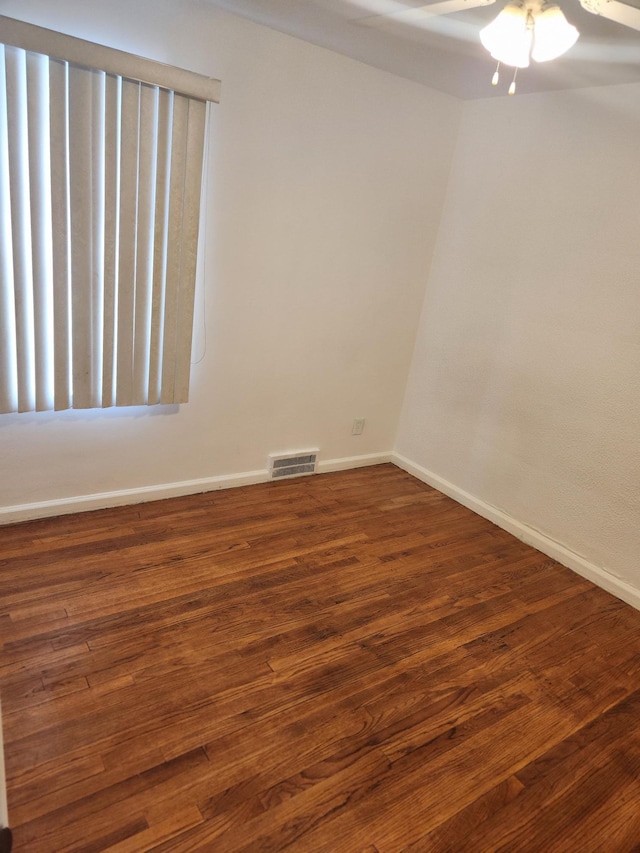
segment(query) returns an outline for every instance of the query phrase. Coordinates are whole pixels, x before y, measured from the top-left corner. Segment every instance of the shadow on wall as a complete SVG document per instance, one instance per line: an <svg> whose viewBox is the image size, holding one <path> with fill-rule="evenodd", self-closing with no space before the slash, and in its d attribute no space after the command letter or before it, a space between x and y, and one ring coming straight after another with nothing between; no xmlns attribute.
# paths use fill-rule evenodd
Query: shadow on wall
<svg viewBox="0 0 640 853"><path fill-rule="evenodd" d="M71 409L54 412L53 411L6 414L0 418L0 429L15 426L18 420L21 426L42 425L49 424L63 420L78 422L83 421L87 423L99 421L124 420L140 419L146 417L166 416L178 414L181 407L179 403L169 405L138 406L124 407L113 407L105 409Z"/></svg>

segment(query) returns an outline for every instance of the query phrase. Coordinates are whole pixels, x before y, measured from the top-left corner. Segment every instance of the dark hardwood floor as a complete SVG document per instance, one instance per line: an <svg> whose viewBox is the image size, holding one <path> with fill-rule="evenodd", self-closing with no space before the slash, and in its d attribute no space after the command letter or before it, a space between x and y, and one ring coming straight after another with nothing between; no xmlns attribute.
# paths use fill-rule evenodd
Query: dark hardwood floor
<svg viewBox="0 0 640 853"><path fill-rule="evenodd" d="M640 613L391 465L31 522L0 529L0 672L10 815L16 853L183 851L305 851L334 853L503 851L640 852Z"/></svg>

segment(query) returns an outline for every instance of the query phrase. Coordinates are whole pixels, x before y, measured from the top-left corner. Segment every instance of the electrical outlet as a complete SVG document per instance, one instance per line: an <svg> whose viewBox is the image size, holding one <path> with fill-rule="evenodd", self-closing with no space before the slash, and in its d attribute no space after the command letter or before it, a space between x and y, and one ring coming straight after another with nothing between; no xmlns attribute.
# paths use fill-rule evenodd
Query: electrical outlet
<svg viewBox="0 0 640 853"><path fill-rule="evenodd" d="M365 420L364 418L357 418L353 420L352 435L358 435L362 434L364 428Z"/></svg>

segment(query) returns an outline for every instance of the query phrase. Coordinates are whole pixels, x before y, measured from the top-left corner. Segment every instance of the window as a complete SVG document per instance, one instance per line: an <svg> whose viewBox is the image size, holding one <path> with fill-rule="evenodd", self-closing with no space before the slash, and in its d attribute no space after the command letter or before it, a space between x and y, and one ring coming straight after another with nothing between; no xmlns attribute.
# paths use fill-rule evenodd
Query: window
<svg viewBox="0 0 640 853"><path fill-rule="evenodd" d="M0 413L186 402L188 395L200 199L207 104L219 101L219 81L0 16L0 126Z"/></svg>

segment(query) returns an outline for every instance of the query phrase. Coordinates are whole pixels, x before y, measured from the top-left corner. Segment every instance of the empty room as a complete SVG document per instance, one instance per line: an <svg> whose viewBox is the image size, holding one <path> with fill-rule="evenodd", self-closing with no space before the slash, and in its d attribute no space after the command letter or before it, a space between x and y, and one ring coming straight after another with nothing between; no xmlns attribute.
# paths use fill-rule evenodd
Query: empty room
<svg viewBox="0 0 640 853"><path fill-rule="evenodd" d="M310 853L629 853L640 850L640 87L640 9L617 0L491 2L397 0L0 0L0 853L95 853L288 851Z"/></svg>

